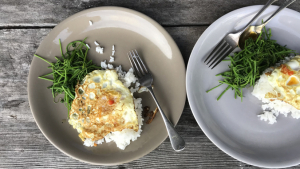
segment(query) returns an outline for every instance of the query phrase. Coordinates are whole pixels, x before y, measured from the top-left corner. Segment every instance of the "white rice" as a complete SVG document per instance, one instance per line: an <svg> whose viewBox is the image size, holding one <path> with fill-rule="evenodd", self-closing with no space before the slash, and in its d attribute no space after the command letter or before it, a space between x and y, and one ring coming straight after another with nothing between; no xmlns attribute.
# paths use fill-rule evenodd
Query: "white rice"
<svg viewBox="0 0 300 169"><path fill-rule="evenodd" d="M101 45L96 41L94 41L95 45L97 46Z"/></svg>
<svg viewBox="0 0 300 169"><path fill-rule="evenodd" d="M143 86L138 89L138 93L147 92L149 92L148 88L144 86Z"/></svg>
<svg viewBox="0 0 300 169"><path fill-rule="evenodd" d="M110 60L109 61L110 63L114 62L114 57L112 56L110 56Z"/></svg>
<svg viewBox="0 0 300 169"><path fill-rule="evenodd" d="M131 141L135 141L140 135L142 131L141 127L142 127L143 123L142 112L142 105L141 103L142 99L140 98L134 98L135 110L137 114L138 118L139 129L136 133L133 129L125 129L121 131L113 132L112 132L107 135L102 139L94 142L90 139L86 139L83 144L86 146L90 147L94 146L94 143L98 144L102 144L105 140L107 143L112 141L116 143L117 147L123 150L129 145ZM140 85L137 81L137 79L133 73L133 69L131 68L127 73L123 71L121 65L115 68L116 72L117 71L119 79L124 85L124 86L128 87L133 83L135 83L135 87L137 87ZM110 64L106 64L106 60L101 62L101 67L105 69L107 68L112 69L114 67Z"/></svg>
<svg viewBox="0 0 300 169"><path fill-rule="evenodd" d="M107 64L107 68L109 69L113 69L114 68L112 64Z"/></svg>
<svg viewBox="0 0 300 169"><path fill-rule="evenodd" d="M139 88L140 84L141 83L137 82L135 83L135 87L131 87L130 89L131 93L137 92Z"/></svg>
<svg viewBox="0 0 300 169"><path fill-rule="evenodd" d="M135 76L132 68L131 67L127 73L126 73L124 78L121 80L123 83L125 87L129 88L131 85L131 83L134 83L138 80Z"/></svg>
<svg viewBox="0 0 300 169"><path fill-rule="evenodd" d="M101 62L100 65L102 69L107 69L108 65L107 67L106 60L105 60Z"/></svg>
<svg viewBox="0 0 300 169"><path fill-rule="evenodd" d="M84 145L88 147L90 147L94 146L94 143L96 143L89 138L85 139L85 140L83 144Z"/></svg>
<svg viewBox="0 0 300 169"><path fill-rule="evenodd" d="M105 136L105 139L107 143L113 141L117 144L117 147L123 150L129 145L131 141L135 141L140 135L142 131L141 126L142 128L143 123L142 112L142 105L141 103L142 99L140 98L135 99L134 97L135 110L137 114L138 118L139 128L137 132L136 132L132 129L125 129L121 131L113 132L112 132Z"/></svg>
<svg viewBox="0 0 300 169"><path fill-rule="evenodd" d="M267 75L265 75L266 72L270 72L274 70L275 69L269 68L268 69L264 71L259 80L257 81L253 91L252 94L253 95L263 102L262 109L263 109L263 113L257 116L262 120L268 122L269 124L273 124L277 122L276 119L279 114L283 114L286 118L289 113L290 113L293 118L299 119L300 117L300 110L297 109L293 106L280 100L272 99L273 101L270 99L265 98L265 94L266 94L273 91L273 87L269 84ZM280 61L276 66L280 66L282 64L287 62L294 57L286 57L285 60Z"/></svg>
<svg viewBox="0 0 300 169"><path fill-rule="evenodd" d="M96 47L96 52L102 54L104 53L104 48L99 46Z"/></svg>
<svg viewBox="0 0 300 169"><path fill-rule="evenodd" d="M112 56L116 55L115 54L115 47L116 46L112 45Z"/></svg>

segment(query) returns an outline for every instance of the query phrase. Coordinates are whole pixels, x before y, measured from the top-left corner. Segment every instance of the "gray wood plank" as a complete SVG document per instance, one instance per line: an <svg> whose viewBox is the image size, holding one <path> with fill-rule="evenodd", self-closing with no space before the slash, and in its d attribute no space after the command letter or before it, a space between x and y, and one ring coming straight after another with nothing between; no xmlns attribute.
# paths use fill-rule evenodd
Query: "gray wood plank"
<svg viewBox="0 0 300 169"><path fill-rule="evenodd" d="M223 15L233 10L247 6L254 5L264 5L268 0L232 0L228 1L224 0L223 1L217 0L166 0L162 1L158 0L131 0L133 1L115 0L57 0L0 0L0 27L24 27L28 26L35 27L52 27L73 14L89 8L104 6L118 6L125 7L139 11L149 16L157 21L161 24L166 26L191 25L206 25L210 24ZM300 12L300 1L298 1L290 6L290 8ZM283 3L281 1L275 4Z"/></svg>
<svg viewBox="0 0 300 169"><path fill-rule="evenodd" d="M145 156L135 161L118 166L113 166L109 167L89 165L70 158L58 150L46 139L38 128L32 116L29 106L27 96L27 78L31 61L34 53L42 39L49 33L51 29L4 29L0 31L0 85L1 89L0 106L0 167L3 168L96 168L257 168L238 161L230 157L217 148L203 133L198 126L187 103L182 116L176 128L186 141L187 145L184 151L177 153L172 150L168 139L152 152ZM181 51L186 61L192 49L193 45L200 35L207 27L175 27L173 28L167 28L167 30L179 45Z"/></svg>

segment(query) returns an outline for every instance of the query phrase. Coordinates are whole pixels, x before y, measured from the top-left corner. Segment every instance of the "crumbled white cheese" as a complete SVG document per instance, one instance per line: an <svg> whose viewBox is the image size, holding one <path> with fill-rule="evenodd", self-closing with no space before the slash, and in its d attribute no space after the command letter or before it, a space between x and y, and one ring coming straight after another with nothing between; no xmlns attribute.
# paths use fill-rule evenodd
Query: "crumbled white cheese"
<svg viewBox="0 0 300 169"><path fill-rule="evenodd" d="M96 52L102 54L103 54L104 48L99 46L96 47Z"/></svg>
<svg viewBox="0 0 300 169"><path fill-rule="evenodd" d="M87 43L86 45L90 50L90 47Z"/></svg>
<svg viewBox="0 0 300 169"><path fill-rule="evenodd" d="M114 57L110 56L110 60L109 61L110 63L114 62Z"/></svg>
<svg viewBox="0 0 300 169"><path fill-rule="evenodd" d="M95 45L99 46L100 44L96 41L94 41Z"/></svg>
<svg viewBox="0 0 300 169"><path fill-rule="evenodd" d="M93 23L91 20L89 22L90 26L94 24Z"/></svg>

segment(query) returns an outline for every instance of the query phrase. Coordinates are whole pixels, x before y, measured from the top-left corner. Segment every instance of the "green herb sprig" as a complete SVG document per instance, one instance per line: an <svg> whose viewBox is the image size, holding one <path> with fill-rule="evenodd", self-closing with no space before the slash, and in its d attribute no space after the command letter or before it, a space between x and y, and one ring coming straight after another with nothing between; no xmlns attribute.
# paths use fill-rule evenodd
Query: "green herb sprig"
<svg viewBox="0 0 300 169"><path fill-rule="evenodd" d="M56 57L56 63L52 63L41 57L36 54L34 55L51 65L48 68L52 69L52 72L45 75L39 77L40 79L47 80L54 83L47 89L51 89L54 100L55 100L56 96L64 93L64 99L59 100L68 108L68 118L69 114L73 100L75 97L75 86L90 72L97 69L101 69L101 67L93 64L92 61L87 59L87 54L89 49L84 42L85 38L83 41L74 41L68 44L66 48L66 53L63 54L62 47L60 39L59 41L60 47L61 57ZM48 78L46 77L52 75L53 79Z"/></svg>
<svg viewBox="0 0 300 169"><path fill-rule="evenodd" d="M265 27L262 32L256 41L251 38L247 39L245 43L245 48L241 51L233 54L235 56L227 56L230 58L223 61L230 61L229 70L225 72L215 75L217 76L221 76L225 79L219 81L220 84L206 92L209 92L218 87L224 84L228 85L226 89L220 94L217 100L219 100L225 92L231 88L234 92L235 98L240 97L243 101L243 90L247 85L254 86L257 79L259 79L264 70L274 65L285 57L295 53L294 51L287 48L276 43L276 41L271 39L272 34L270 28L268 32Z"/></svg>

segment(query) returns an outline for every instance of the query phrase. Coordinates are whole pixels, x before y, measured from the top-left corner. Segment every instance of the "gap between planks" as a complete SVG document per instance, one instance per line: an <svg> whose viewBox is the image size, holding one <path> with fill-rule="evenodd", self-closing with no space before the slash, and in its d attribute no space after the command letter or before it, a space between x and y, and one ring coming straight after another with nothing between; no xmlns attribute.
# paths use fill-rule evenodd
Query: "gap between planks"
<svg viewBox="0 0 300 169"><path fill-rule="evenodd" d="M26 25L28 26L20 25L9 25L5 26L0 26L0 30L7 29L46 29L44 28L48 29L52 29L57 25L30 25L32 26ZM162 25L160 26L168 28L177 27L204 27L202 26L207 27L211 24L185 24L183 25Z"/></svg>

